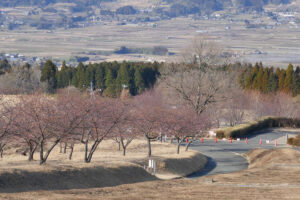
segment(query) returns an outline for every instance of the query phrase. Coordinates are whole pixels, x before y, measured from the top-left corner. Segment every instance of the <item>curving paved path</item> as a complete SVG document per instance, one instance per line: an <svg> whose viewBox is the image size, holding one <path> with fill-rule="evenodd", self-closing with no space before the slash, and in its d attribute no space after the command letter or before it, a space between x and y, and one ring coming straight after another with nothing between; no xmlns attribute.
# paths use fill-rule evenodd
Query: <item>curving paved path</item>
<svg viewBox="0 0 300 200"><path fill-rule="evenodd" d="M295 132L283 131L278 130L274 129L275 130L267 130L258 132L250 137L248 137L248 144L245 143L245 138L243 138L239 141L235 141L231 144L228 140L224 141L219 139L217 144L215 144L215 140L205 140L203 144L198 141L192 144L190 148L191 148L200 152L208 157L208 162L204 170L201 171L188 176L190 178L196 178L200 176L207 175L230 173L243 170L248 168L248 162L241 154L245 153L252 149L260 147L266 149L278 148L286 146L285 142L285 138L287 134L295 134ZM275 148L275 140L277 140L278 145ZM259 145L260 139L262 139L262 145ZM265 140L269 140L270 142L268 145Z"/></svg>

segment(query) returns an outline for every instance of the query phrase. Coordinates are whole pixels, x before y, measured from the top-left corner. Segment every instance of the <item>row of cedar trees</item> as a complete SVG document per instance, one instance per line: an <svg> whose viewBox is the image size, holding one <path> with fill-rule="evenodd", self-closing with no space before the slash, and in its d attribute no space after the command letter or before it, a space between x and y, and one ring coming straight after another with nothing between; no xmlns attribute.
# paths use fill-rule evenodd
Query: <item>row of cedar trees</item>
<svg viewBox="0 0 300 200"><path fill-rule="evenodd" d="M76 67L67 67L64 61L59 72L57 66L53 64L51 60L49 60L43 65L41 81L48 83L50 93L51 92L55 92L56 89L68 87L70 84L81 89L90 88L92 83L94 89L100 89L104 92L105 96L114 97L119 97L124 85L129 89L131 95L141 94L144 90L153 86L159 73L159 67L162 65L158 63L144 63L124 62L120 63L116 62L105 62L97 64L91 64L85 65L81 63Z"/></svg>
<svg viewBox="0 0 300 200"><path fill-rule="evenodd" d="M72 159L73 149L79 144L84 145L83 160L87 163L91 162L92 158L100 143L104 140L111 139L119 141L123 148L124 157L126 153L126 149L133 139L138 137L142 137L146 139L148 144L148 156L151 156L151 142L159 137L166 135L178 140L179 144L177 148L177 154L182 142L187 138L194 138L202 134L201 132L210 128L210 120L203 115L201 119L187 107L179 107L169 106L163 103L160 95L153 92L146 92L141 95L137 96L133 99L123 100L116 98L105 98L97 96L92 98L87 95L70 94L68 95L59 94L54 98L50 98L44 95L38 94L19 97L12 102L1 98L2 108L0 111L0 150L2 155L4 147L8 145L15 148L19 153L20 149L24 155L28 155L28 160L32 161L36 152L39 152L40 164L45 163L54 148L60 143L65 143L71 148L69 159Z"/></svg>
<svg viewBox="0 0 300 200"><path fill-rule="evenodd" d="M269 93L282 92L290 94L297 96L300 92L300 68L299 66L294 69L293 65L289 64L286 70L277 68L275 71L273 67L270 68L264 67L261 62L260 64L256 63L255 67L249 66L241 73L240 79L240 83L242 87L247 90L256 90L265 93Z"/></svg>

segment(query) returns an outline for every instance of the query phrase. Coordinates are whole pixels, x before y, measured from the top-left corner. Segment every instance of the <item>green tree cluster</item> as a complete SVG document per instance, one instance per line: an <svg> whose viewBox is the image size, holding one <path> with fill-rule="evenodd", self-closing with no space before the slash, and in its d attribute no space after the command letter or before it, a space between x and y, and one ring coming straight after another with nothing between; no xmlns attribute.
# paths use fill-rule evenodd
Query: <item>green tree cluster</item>
<svg viewBox="0 0 300 200"><path fill-rule="evenodd" d="M300 67L295 67L291 64L285 69L281 69L277 68L275 72L273 67L269 68L270 67L265 67L260 63L256 63L254 67L250 66L245 70L240 77L240 83L243 88L249 90L256 90L265 93L273 93L279 91L291 94L294 96L300 94Z"/></svg>
<svg viewBox="0 0 300 200"><path fill-rule="evenodd" d="M91 87L91 82L95 90L96 89L101 89L106 96L114 97L118 97L122 92L123 88L127 88L130 92L131 95L136 95L141 93L147 88L151 88L155 84L157 76L159 75L159 69L162 64L156 62L154 63L132 62L125 62L125 61L121 63L117 62L107 62L92 64L84 65L83 63L79 63L77 67L67 67L64 61L61 68L56 74L57 82L57 88L63 88L72 85L80 89L87 89ZM42 74L50 73L48 69L44 67Z"/></svg>

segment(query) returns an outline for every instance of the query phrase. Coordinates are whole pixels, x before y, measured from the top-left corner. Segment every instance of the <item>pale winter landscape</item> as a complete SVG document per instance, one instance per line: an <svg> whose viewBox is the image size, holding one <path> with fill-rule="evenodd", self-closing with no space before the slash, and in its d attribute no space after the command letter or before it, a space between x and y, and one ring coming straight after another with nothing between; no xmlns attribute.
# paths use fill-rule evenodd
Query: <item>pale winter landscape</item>
<svg viewBox="0 0 300 200"><path fill-rule="evenodd" d="M0 199L180 199L300 199L300 0L74 0L1 0L0 8Z"/></svg>

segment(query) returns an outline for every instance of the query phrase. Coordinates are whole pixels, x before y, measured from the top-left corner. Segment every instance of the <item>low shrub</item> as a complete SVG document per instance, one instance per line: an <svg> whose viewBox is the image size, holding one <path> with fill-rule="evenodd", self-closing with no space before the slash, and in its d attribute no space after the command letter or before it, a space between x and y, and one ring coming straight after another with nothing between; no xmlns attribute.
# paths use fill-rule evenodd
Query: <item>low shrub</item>
<svg viewBox="0 0 300 200"><path fill-rule="evenodd" d="M294 138L288 138L288 144L291 145L296 146L300 146L300 134Z"/></svg>
<svg viewBox="0 0 300 200"><path fill-rule="evenodd" d="M225 137L224 132L222 131L217 130L216 133L216 137L219 139L221 139Z"/></svg>
<svg viewBox="0 0 300 200"><path fill-rule="evenodd" d="M217 135L218 138L222 138L224 137L229 138L233 138L244 137L254 132L256 132L264 129L278 127L286 127L299 128L300 126L300 119L279 118L277 117L267 117L262 119L248 124L244 124L233 127L223 128L225 129L220 129L216 131Z"/></svg>
<svg viewBox="0 0 300 200"><path fill-rule="evenodd" d="M288 138L287 144L292 145L294 145L294 138Z"/></svg>

